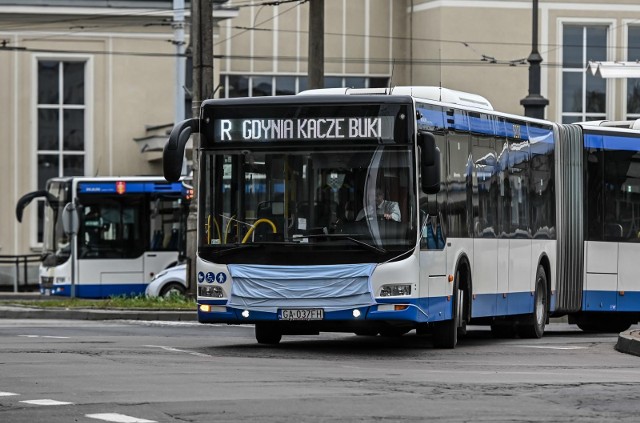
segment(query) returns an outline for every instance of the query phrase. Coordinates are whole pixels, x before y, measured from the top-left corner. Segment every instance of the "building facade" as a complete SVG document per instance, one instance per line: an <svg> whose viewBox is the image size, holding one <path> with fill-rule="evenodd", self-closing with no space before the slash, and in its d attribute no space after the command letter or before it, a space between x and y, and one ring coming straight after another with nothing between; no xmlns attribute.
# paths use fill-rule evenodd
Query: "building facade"
<svg viewBox="0 0 640 423"><path fill-rule="evenodd" d="M159 151L175 119L176 49L175 11L171 0L0 1L0 122L4 152L0 157L0 173L5 200L0 205L0 255L26 254L39 250L39 208L30 206L21 225L16 222L14 211L16 202L24 193L43 188L47 177L74 175L134 175L162 173ZM529 65L526 60L532 49L532 1L516 0L325 0L324 74L326 87L374 87L404 85L436 85L479 94L490 100L496 110L524 115L520 101L528 95ZM563 122L600 119L624 120L640 117L640 78L604 79L587 71L589 61L635 61L640 59L640 6L636 0L539 0L538 49L542 57L540 94L550 101L545 113L547 119ZM308 1L227 0L214 2L215 35L214 40L215 97L294 94L307 88ZM184 8L188 43L190 2ZM185 108L189 110L188 81Z"/></svg>

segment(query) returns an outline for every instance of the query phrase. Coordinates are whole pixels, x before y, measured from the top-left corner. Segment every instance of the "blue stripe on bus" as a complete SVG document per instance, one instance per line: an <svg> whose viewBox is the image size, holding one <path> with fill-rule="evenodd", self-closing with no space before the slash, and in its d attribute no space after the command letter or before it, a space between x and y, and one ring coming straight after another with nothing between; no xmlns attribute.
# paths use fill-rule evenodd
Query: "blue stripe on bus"
<svg viewBox="0 0 640 423"><path fill-rule="evenodd" d="M402 299L398 298L388 299L377 299L378 304L406 304L410 306L405 310L399 311L379 311L377 305L357 308L361 313L361 320L374 321L407 321L419 323L434 322L452 319L452 305L450 297L442 297ZM502 294L488 294L478 295L472 304L473 318L500 315L512 315L527 314L533 312L533 295L529 292L519 292L517 293L509 293L504 298ZM277 320L277 312L250 311L249 318L245 318L240 314L244 310L228 307L226 312L203 312L198 309L198 320L202 323L216 323L234 321L238 323L247 322ZM353 308L339 311L329 311L324 314L324 321L354 321ZM226 300L205 300L199 299L199 304L220 305L226 305Z"/></svg>
<svg viewBox="0 0 640 423"><path fill-rule="evenodd" d="M124 180L121 181L125 183L125 192L122 194L145 193L183 193L183 188L182 183L178 182L174 183L144 182L131 182ZM82 194L94 194L117 193L116 188L116 181L111 182L79 182L78 187L78 192Z"/></svg>
<svg viewBox="0 0 640 423"><path fill-rule="evenodd" d="M612 136L597 134L585 134L584 139L584 146L587 148L623 151L640 151L640 138L633 136Z"/></svg>
<svg viewBox="0 0 640 423"><path fill-rule="evenodd" d="M75 296L83 298L107 298L113 296L128 296L144 294L147 286L147 283L133 283L131 284L79 284L75 286ZM71 295L71 284L55 284L51 290L51 295L57 296L70 297ZM45 292L41 287L41 293Z"/></svg>
<svg viewBox="0 0 640 423"><path fill-rule="evenodd" d="M511 315L526 314L533 312L533 304L534 298L530 292L514 292L516 293L498 294L478 294L472 302L472 318L480 317L501 316Z"/></svg>
<svg viewBox="0 0 640 423"><path fill-rule="evenodd" d="M583 302L582 307L583 311L622 312L636 312L640 311L640 292L636 291L627 291L622 295L616 291L584 291L583 296Z"/></svg>

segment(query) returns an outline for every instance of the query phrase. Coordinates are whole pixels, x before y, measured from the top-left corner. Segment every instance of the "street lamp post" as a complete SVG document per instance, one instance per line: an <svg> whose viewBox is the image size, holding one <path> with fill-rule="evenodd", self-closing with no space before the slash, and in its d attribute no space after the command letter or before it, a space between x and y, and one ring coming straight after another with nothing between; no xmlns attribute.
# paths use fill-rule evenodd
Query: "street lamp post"
<svg viewBox="0 0 640 423"><path fill-rule="evenodd" d="M519 102L525 109L525 116L542 119L544 120L545 108L550 102L541 95L541 75L540 64L543 60L538 51L538 0L533 0L532 50L527 60L530 64L529 69L529 95Z"/></svg>

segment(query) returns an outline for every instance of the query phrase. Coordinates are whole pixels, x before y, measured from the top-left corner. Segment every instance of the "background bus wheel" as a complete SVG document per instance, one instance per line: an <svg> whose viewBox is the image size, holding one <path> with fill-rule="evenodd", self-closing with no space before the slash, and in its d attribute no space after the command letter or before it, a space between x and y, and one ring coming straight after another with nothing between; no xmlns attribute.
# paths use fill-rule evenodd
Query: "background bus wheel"
<svg viewBox="0 0 640 423"><path fill-rule="evenodd" d="M165 297L169 297L172 295L184 295L185 293L185 288L182 284L176 283L170 283L163 288L160 294L160 296Z"/></svg>
<svg viewBox="0 0 640 423"><path fill-rule="evenodd" d="M547 281L546 274L543 267L539 264L537 271L534 298L534 312L529 316L525 322L517 326L518 335L522 338L541 338L543 335L547 318Z"/></svg>
<svg viewBox="0 0 640 423"><path fill-rule="evenodd" d="M255 334L257 342L261 344L277 345L281 341L282 335L276 326L271 324L265 323L256 323L255 328Z"/></svg>

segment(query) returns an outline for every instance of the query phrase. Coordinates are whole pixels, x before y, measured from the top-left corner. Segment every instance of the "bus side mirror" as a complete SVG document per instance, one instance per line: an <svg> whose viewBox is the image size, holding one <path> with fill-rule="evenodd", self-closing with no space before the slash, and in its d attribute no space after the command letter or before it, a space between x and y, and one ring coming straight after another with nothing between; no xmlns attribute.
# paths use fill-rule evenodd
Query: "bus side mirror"
<svg viewBox="0 0 640 423"><path fill-rule="evenodd" d="M420 159L421 179L422 191L427 194L434 194L439 192L440 188L440 151L436 144L433 134L426 132L421 132L418 137L418 144L420 148Z"/></svg>
<svg viewBox="0 0 640 423"><path fill-rule="evenodd" d="M18 222L22 222L23 212L27 205L31 203L31 201L37 198L45 198L49 205L54 205L57 201L56 197L45 190L40 190L26 194L19 199L15 211Z"/></svg>
<svg viewBox="0 0 640 423"><path fill-rule="evenodd" d="M174 126L170 134L169 139L164 148L163 153L163 173L166 180L170 182L176 182L180 179L186 143L187 143L192 133L199 133L199 119L193 118L182 121Z"/></svg>

